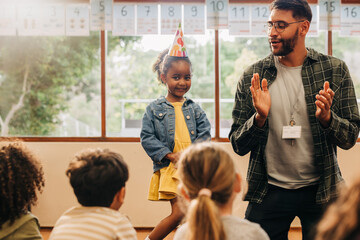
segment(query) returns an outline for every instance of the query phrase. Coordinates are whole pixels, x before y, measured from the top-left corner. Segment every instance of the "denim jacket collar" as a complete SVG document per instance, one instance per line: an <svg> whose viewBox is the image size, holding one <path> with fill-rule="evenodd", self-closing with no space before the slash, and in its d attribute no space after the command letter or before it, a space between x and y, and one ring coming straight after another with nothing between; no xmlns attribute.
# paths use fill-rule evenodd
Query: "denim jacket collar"
<svg viewBox="0 0 360 240"><path fill-rule="evenodd" d="M160 104L165 103L170 106L173 107L173 105L164 97L166 96L161 96L161 97L157 99L157 104ZM185 106L186 106L191 103L195 103L190 99L186 98L188 97L183 97L185 98L184 105Z"/></svg>

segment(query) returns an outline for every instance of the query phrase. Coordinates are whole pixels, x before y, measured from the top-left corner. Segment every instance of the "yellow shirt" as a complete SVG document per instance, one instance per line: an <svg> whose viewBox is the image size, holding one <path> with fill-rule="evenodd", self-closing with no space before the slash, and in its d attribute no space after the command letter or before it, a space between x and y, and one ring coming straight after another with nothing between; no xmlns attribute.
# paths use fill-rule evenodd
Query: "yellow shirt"
<svg viewBox="0 0 360 240"><path fill-rule="evenodd" d="M161 169L154 173L151 179L149 192L148 199L157 201L158 200L167 200L175 198L177 195L177 189L179 177L177 171L174 167L174 165L170 162L169 166ZM175 133L174 140L175 144L173 152L175 153L183 151L186 148L191 145L191 139L189 133L182 110L183 102L175 102L170 104L174 105L173 106L175 111Z"/></svg>
<svg viewBox="0 0 360 240"><path fill-rule="evenodd" d="M174 106L175 114L175 135L174 140L175 144L173 152L176 153L176 152L180 152L187 148L187 147L191 145L191 141L188 129L185 120L182 109L182 106L184 102L172 102L174 103L170 103Z"/></svg>

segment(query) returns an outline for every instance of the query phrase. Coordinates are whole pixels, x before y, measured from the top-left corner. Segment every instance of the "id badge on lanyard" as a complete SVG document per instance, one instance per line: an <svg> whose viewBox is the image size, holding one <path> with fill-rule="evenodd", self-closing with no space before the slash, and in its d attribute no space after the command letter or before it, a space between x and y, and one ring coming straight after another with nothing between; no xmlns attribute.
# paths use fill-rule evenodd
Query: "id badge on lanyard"
<svg viewBox="0 0 360 240"><path fill-rule="evenodd" d="M301 126L296 126L295 123L294 119L291 119L289 125L290 126L283 126L282 137L282 139L290 139L291 141L291 145L295 144L294 143L294 139L298 139L301 138Z"/></svg>

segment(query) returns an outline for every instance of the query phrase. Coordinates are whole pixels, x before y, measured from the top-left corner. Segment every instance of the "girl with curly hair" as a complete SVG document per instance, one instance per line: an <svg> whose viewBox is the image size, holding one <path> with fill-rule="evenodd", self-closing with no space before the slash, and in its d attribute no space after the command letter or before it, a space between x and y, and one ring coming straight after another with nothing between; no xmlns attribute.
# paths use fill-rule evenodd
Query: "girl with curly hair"
<svg viewBox="0 0 360 240"><path fill-rule="evenodd" d="M0 239L6 240L9 239L42 239L40 232L40 226L37 218L27 210L37 202L37 191L41 192L44 185L44 180L42 166L36 157L19 141L14 141L4 144L0 143Z"/></svg>
<svg viewBox="0 0 360 240"><path fill-rule="evenodd" d="M172 231L176 228L183 218L183 214L179 208L177 194L178 179L176 173L176 164L182 151L195 142L203 141L207 141L211 139L211 125L203 109L196 103L185 95L190 90L192 81L192 65L185 48L181 26L181 24L176 32L174 43L172 47L161 52L153 66L159 82L166 86L167 90L166 96L162 96L150 103L146 108L142 121L142 126L140 137L142 146L153 163L153 174L150 181L148 200L155 201L166 201L170 202L171 208L171 214L161 220L145 240L159 240L163 239Z"/></svg>

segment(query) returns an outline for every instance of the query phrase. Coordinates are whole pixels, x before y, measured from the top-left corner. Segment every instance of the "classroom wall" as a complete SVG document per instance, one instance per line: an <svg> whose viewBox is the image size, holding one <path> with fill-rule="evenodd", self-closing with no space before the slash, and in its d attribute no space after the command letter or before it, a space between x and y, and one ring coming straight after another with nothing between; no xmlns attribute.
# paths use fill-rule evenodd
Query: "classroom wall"
<svg viewBox="0 0 360 240"><path fill-rule="evenodd" d="M53 226L60 215L67 209L78 204L65 174L65 171L69 162L77 152L87 148L108 148L122 154L129 167L130 173L130 178L127 184L125 203L120 211L128 215L135 227L153 227L164 217L170 212L170 204L166 202L151 202L147 200L148 185L152 172L152 163L144 151L139 143L111 143L45 142L26 142L30 149L33 150L42 161L44 168L46 183L43 193L39 197L39 201L37 206L33 208L33 212L39 219L42 227ZM348 182L360 173L360 145L359 143L351 149L346 151L339 149L338 156L339 163L344 177ZM217 143L224 147L233 157L239 171L245 179L249 155L241 157L235 154L232 150L230 143ZM234 214L243 217L246 209L247 203L242 201L240 195L236 200L234 208ZM292 226L299 226L299 221L295 220Z"/></svg>

